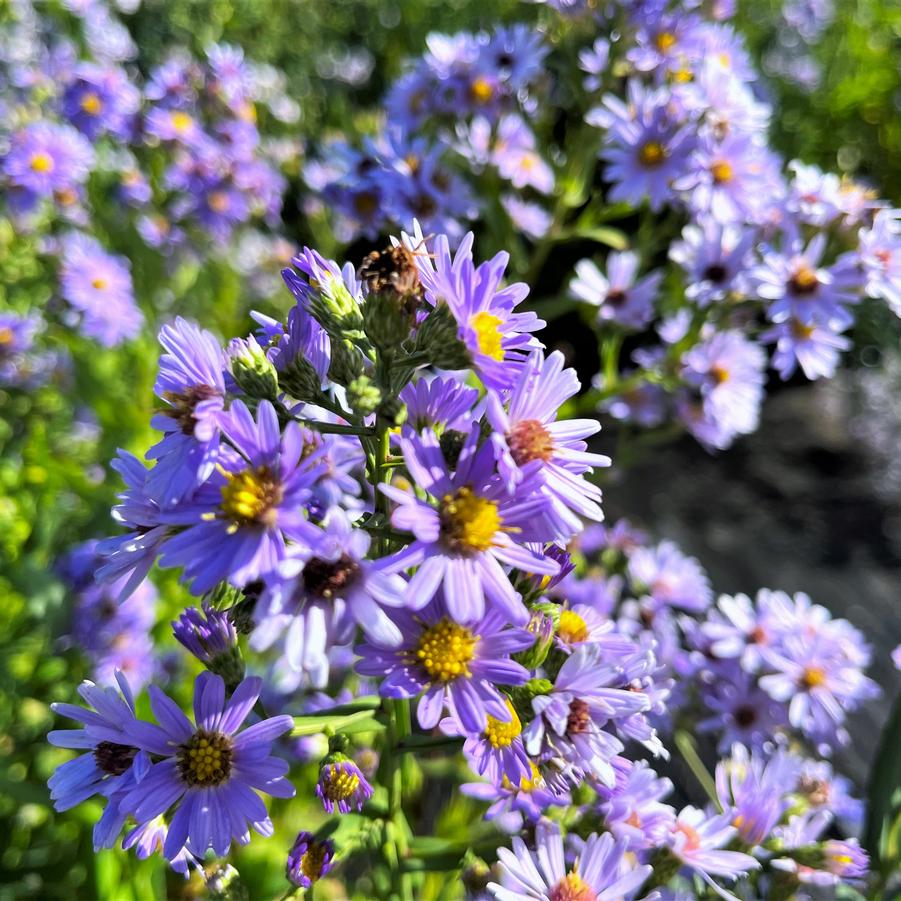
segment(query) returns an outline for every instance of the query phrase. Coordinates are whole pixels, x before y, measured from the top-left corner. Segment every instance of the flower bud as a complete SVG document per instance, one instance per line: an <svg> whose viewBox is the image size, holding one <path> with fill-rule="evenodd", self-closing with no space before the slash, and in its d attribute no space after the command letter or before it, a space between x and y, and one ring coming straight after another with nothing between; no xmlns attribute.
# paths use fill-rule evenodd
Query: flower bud
<svg viewBox="0 0 901 901"><path fill-rule="evenodd" d="M556 613L559 617L559 607L555 604L540 604L533 606L531 617L526 629L536 637L532 647L513 655L513 659L528 669L532 670L537 668L543 664L553 643L555 632L555 621L553 613L543 609L544 607L557 608Z"/></svg>
<svg viewBox="0 0 901 901"><path fill-rule="evenodd" d="M382 393L369 377L364 374L354 379L347 387L347 401L355 412L365 416L375 412L382 401Z"/></svg>
<svg viewBox="0 0 901 901"><path fill-rule="evenodd" d="M331 840L317 841L312 834L302 830L297 836L287 858L286 869L286 877L293 885L307 889L329 872L335 852L335 845Z"/></svg>
<svg viewBox="0 0 901 901"><path fill-rule="evenodd" d="M217 610L205 605L202 610L193 607L186 610L172 625L175 638L212 672L222 677L228 689L233 690L244 678L245 668L237 642L237 632L226 611Z"/></svg>
<svg viewBox="0 0 901 901"><path fill-rule="evenodd" d="M278 376L274 366L253 335L246 339L236 338L229 342L226 353L230 359L232 374L240 389L252 398L273 400L277 399L279 391Z"/></svg>
<svg viewBox="0 0 901 901"><path fill-rule="evenodd" d="M309 310L333 339L345 337L350 333L362 330L363 320L360 305L350 292L342 279L329 274L324 282L320 283L318 292L314 292L309 301Z"/></svg>
<svg viewBox="0 0 901 901"><path fill-rule="evenodd" d="M416 338L415 350L427 356L430 364L443 369L461 369L472 365L466 346L458 339L458 326L447 304L439 304L428 316L420 326Z"/></svg>
<svg viewBox="0 0 901 901"><path fill-rule="evenodd" d="M363 373L363 360L362 356L351 340L344 339L334 339L331 348L332 354L328 374L329 379L343 386L347 386Z"/></svg>

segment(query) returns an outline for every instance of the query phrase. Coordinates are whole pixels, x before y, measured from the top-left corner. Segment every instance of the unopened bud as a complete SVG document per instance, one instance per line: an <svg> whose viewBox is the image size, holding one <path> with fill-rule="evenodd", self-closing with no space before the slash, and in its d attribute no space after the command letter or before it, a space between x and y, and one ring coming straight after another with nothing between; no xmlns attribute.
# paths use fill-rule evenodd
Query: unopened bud
<svg viewBox="0 0 901 901"><path fill-rule="evenodd" d="M278 376L274 366L253 335L245 339L235 338L228 344L227 353L231 363L232 374L240 389L252 398L273 400L277 399L279 391Z"/></svg>
<svg viewBox="0 0 901 901"><path fill-rule="evenodd" d="M513 658L527 669L532 670L537 668L543 664L553 643L555 632L555 621L552 614L537 607L544 606L556 607L558 605L537 605L532 611L532 615L526 629L536 637L532 647L513 655Z"/></svg>
<svg viewBox="0 0 901 901"><path fill-rule="evenodd" d="M415 350L427 356L431 364L441 369L462 369L471 365L471 360L465 345L458 339L458 326L448 306L442 303L434 309L420 326L417 333Z"/></svg>
<svg viewBox="0 0 901 901"><path fill-rule="evenodd" d="M347 387L347 400L350 406L355 412L365 416L375 412L382 401L382 395L380 390L366 374L356 377Z"/></svg>
<svg viewBox="0 0 901 901"><path fill-rule="evenodd" d="M359 351L349 339L337 339L332 341L331 350L331 360L328 373L329 379L343 386L347 386L363 373L363 359Z"/></svg>

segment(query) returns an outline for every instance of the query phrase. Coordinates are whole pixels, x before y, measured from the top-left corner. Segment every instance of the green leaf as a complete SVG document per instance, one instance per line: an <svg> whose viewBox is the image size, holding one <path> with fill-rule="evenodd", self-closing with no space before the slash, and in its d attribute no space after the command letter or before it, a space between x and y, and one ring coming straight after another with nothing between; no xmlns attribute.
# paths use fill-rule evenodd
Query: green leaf
<svg viewBox="0 0 901 901"><path fill-rule="evenodd" d="M901 862L901 787L901 706L901 697L899 697L883 732L868 786L868 815L864 837L864 844L881 872L889 872Z"/></svg>
<svg viewBox="0 0 901 901"><path fill-rule="evenodd" d="M369 731L380 731L385 729L385 724L372 716L372 711L366 709L346 714L319 714L294 717L295 725L291 735L296 737L312 735L329 731L330 733L343 732L350 734Z"/></svg>

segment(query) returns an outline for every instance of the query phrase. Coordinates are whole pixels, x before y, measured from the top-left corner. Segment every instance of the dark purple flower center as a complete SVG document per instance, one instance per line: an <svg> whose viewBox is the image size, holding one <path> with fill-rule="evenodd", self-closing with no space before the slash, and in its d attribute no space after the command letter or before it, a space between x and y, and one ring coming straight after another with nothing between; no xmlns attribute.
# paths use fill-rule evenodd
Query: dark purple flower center
<svg viewBox="0 0 901 901"><path fill-rule="evenodd" d="M591 719L589 706L586 702L580 699L575 699L570 703L569 714L567 720L567 732L571 734L582 734L588 732L591 726Z"/></svg>
<svg viewBox="0 0 901 901"><path fill-rule="evenodd" d="M112 776L118 776L124 774L131 766L138 749L133 747L108 741L102 741L95 748L93 754L95 761L100 769L105 773Z"/></svg>
<svg viewBox="0 0 901 901"><path fill-rule="evenodd" d="M163 398L171 405L163 412L175 419L184 434L193 435L195 422L194 412L198 404L213 397L220 396L221 392L217 388L207 385L188 386L183 392L166 391Z"/></svg>
<svg viewBox="0 0 901 901"><path fill-rule="evenodd" d="M342 591L353 584L360 575L360 565L345 553L337 561L331 561L320 558L313 558L305 566L302 574L304 586L308 593L330 600L335 597L341 595Z"/></svg>
<svg viewBox="0 0 901 901"><path fill-rule="evenodd" d="M183 782L190 786L208 787L217 786L228 780L232 770L233 747L230 737L220 732L212 732L200 729L192 737L180 747L177 757L179 774Z"/></svg>
<svg viewBox="0 0 901 901"><path fill-rule="evenodd" d="M757 719L757 712L752 706L741 706L735 710L733 714L736 724L742 728L746 729L753 725Z"/></svg>
<svg viewBox="0 0 901 901"><path fill-rule="evenodd" d="M702 275L702 279L716 283L721 283L726 280L728 273L726 267L721 264L710 264L704 271Z"/></svg>

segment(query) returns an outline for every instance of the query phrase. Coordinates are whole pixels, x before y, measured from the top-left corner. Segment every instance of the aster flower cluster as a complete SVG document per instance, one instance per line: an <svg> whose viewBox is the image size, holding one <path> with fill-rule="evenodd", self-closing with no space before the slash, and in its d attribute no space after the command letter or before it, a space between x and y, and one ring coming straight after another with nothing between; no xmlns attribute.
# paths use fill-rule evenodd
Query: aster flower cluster
<svg viewBox="0 0 901 901"><path fill-rule="evenodd" d="M327 208L337 235L346 242L361 234L371 239L416 217L426 232L443 232L457 241L466 222L482 210L486 201L465 176L473 171L490 173L504 184L500 212L535 236L544 232L546 213L524 195L549 195L555 186L554 172L543 156L529 120L535 117L543 63L549 49L543 35L522 23L488 32L429 35L426 55L412 62L386 95L380 134L363 141L361 146L344 139L333 141L305 165L304 178L317 197L310 209Z"/></svg>
<svg viewBox="0 0 901 901"><path fill-rule="evenodd" d="M85 752L60 766L49 787L60 811L97 794L106 804L94 837L98 849L121 843L142 857L158 852L184 874L275 828L261 796L290 799L301 784L326 821L285 837L287 882L304 890L365 858L373 897L417 898L422 870L437 866L413 831L411 792L428 792L426 760L450 753L471 773L453 788L486 813L470 844L441 849L491 896L504 899L654 898L696 878L724 897L737 879L749 891L866 879L867 855L833 828L859 816L859 806L829 764L786 748L789 738L816 750L840 740L844 711L871 694L866 649L854 629L803 598L758 602L765 643L743 619L717 614L704 570L669 541L655 546L625 522L603 526L602 497L592 475L611 461L588 447L598 422L561 417L561 409L581 388L574 371L540 342L541 320L522 309L528 286L505 280L507 254L479 263L469 234L452 253L447 235L425 237L418 222L412 232L344 267L306 247L284 272L288 313L278 319L256 313L254 332L225 343L199 325L179 318L161 329L155 443L141 459L121 451L114 465L126 483L113 514L125 531L79 553L83 583L115 618L129 615L153 565L175 569L197 603L173 621L173 636L203 669L193 685L193 716L151 683L147 718L131 689L147 677L108 663L80 691L89 708L57 704L56 713L83 723L83 729L50 733L52 743ZM737 673L784 713L776 728L754 742L727 726L718 743L723 754L710 803L676 809L665 802L672 783L661 771L705 698ZM85 614L86 648L105 631ZM695 643L718 640L716 653Z"/></svg>
<svg viewBox="0 0 901 901"><path fill-rule="evenodd" d="M227 261L235 247L245 248L239 272L263 287L258 271L291 256L279 235L281 200L286 184L278 168L285 151L266 146L255 121L258 107L268 118L267 123L295 121L299 110L284 94L284 79L276 71L249 63L238 48L215 44L201 61L178 54L142 79L134 63L137 50L124 26L104 3L72 4L74 14L23 0L12 5L0 60L1 104L5 114L0 132L0 216L21 233L33 236L48 261L54 294L63 300L61 321L107 348L137 337L144 323L127 257L110 251L116 236L134 229L154 255L161 254L172 269L211 255Z"/></svg>

